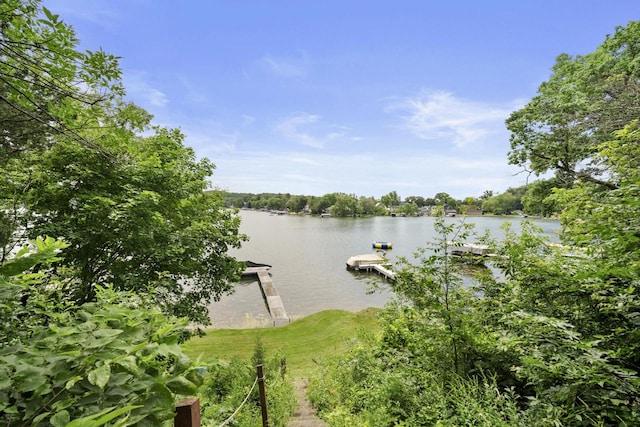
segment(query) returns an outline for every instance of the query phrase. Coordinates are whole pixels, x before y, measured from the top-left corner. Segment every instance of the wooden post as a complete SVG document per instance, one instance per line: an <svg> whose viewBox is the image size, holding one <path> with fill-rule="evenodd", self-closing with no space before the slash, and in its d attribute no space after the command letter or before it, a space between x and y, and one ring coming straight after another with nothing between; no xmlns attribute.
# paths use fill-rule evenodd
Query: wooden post
<svg viewBox="0 0 640 427"><path fill-rule="evenodd" d="M280 361L280 370L281 376L284 380L286 374L287 368L286 356L284 357L282 357Z"/></svg>
<svg viewBox="0 0 640 427"><path fill-rule="evenodd" d="M199 400L198 398L186 398L176 404L176 415L174 419L174 427L201 427L201 422Z"/></svg>
<svg viewBox="0 0 640 427"><path fill-rule="evenodd" d="M269 427L268 417L267 404L266 394L264 382L265 381L263 369L263 365L259 364L257 367L258 384L259 388L260 402L262 418L262 423L263 427Z"/></svg>

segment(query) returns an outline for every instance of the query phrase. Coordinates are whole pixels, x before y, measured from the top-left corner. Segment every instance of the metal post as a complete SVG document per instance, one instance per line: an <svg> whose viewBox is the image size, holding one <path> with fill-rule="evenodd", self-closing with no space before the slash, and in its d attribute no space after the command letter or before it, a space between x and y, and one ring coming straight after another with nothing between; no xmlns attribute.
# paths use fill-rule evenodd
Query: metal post
<svg viewBox="0 0 640 427"><path fill-rule="evenodd" d="M260 402L262 418L262 423L263 427L269 427L268 418L267 403L265 387L264 382L265 381L263 369L263 364L257 365L258 387L259 385Z"/></svg>

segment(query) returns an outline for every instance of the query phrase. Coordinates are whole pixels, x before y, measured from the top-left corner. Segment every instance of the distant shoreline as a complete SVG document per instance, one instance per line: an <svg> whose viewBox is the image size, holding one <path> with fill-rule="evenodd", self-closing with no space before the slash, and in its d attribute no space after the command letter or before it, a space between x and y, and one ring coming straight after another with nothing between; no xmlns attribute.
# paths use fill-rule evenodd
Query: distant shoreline
<svg viewBox="0 0 640 427"><path fill-rule="evenodd" d="M322 214L317 214L298 212L290 212L277 210L273 210L253 208L239 208L240 211L244 211L263 212L272 215L306 216L321 218L364 218L384 217L407 218L412 218L429 217L434 218L437 216L424 214L422 215L412 215L408 216L404 215L366 215L344 216L327 216L323 217ZM516 214L502 215L488 213L484 214L458 214L451 216L446 216L449 218L463 218L467 217L472 218L479 218L486 217L512 219L514 218L538 220L548 220L557 221L560 219L556 216L544 217L540 216L520 215Z"/></svg>

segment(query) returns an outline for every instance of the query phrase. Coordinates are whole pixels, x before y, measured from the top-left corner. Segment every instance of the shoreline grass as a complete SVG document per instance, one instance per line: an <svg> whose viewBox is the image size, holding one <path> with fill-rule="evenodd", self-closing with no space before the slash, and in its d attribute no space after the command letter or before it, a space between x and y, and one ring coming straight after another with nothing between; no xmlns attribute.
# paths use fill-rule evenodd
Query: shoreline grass
<svg viewBox="0 0 640 427"><path fill-rule="evenodd" d="M268 355L278 352L286 357L288 370L292 377L304 377L309 375L321 358L345 352L354 343L361 331L374 332L380 331L379 314L381 310L376 308L369 308L355 313L343 310L327 310L303 317L285 326L248 329L218 329L208 330L205 336L192 338L182 345L185 353L194 360L199 357L202 363L220 359L228 360L234 357L250 360L259 337Z"/></svg>

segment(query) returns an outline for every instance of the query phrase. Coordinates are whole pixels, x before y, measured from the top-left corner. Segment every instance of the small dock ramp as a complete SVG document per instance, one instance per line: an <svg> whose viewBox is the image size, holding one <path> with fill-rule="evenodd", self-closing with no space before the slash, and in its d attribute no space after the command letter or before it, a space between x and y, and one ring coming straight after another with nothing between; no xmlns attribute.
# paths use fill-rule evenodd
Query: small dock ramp
<svg viewBox="0 0 640 427"><path fill-rule="evenodd" d="M290 320L286 312L280 296L276 288L268 271L264 270L262 271L258 271L257 274L263 293L266 299L267 304L271 317L274 326L280 326L289 323Z"/></svg>
<svg viewBox="0 0 640 427"><path fill-rule="evenodd" d="M290 320L286 312L278 291L273 282L269 272L271 265L257 263L249 261L245 261L246 267L241 276L257 275L260 285L263 294L271 317L273 326L279 326L290 323Z"/></svg>
<svg viewBox="0 0 640 427"><path fill-rule="evenodd" d="M394 280L395 278L395 273L391 270L379 264L375 264L370 266L370 269L376 271L381 275L390 280Z"/></svg>

